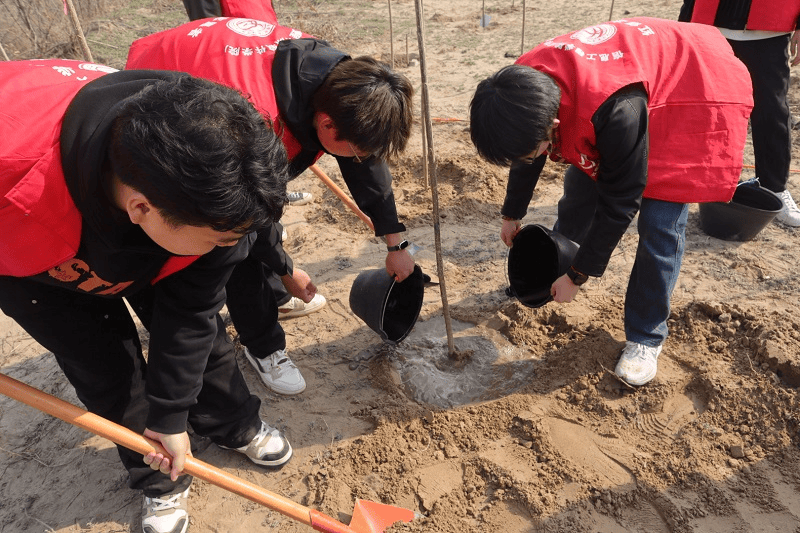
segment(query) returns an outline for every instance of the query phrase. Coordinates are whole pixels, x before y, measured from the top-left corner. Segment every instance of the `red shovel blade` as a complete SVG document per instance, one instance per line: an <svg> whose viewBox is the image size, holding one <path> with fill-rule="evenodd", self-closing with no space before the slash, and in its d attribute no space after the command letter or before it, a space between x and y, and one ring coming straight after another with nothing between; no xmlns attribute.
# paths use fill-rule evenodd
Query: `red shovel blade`
<svg viewBox="0 0 800 533"><path fill-rule="evenodd" d="M359 533L382 533L393 524L399 521L406 522L411 522L415 517L415 513L410 510L376 502L358 499L356 502L352 518L349 527Z"/></svg>

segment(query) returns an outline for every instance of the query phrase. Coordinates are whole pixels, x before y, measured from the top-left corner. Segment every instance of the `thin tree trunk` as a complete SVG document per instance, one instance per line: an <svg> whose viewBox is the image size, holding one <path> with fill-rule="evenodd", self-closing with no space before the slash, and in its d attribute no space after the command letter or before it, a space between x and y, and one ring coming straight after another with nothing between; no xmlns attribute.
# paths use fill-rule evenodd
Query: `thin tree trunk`
<svg viewBox="0 0 800 533"><path fill-rule="evenodd" d="M86 60L90 62L94 62L92 55L80 24L80 21L76 12L74 4L72 0L65 0L73 26L78 38Z"/></svg>
<svg viewBox="0 0 800 533"><path fill-rule="evenodd" d="M427 158L430 177L433 208L435 246L437 263L437 273L439 278L444 317L448 343L448 355L452 358L457 355L455 350L447 295L441 248L441 240L440 221L436 169L433 146L432 127L429 106L424 40L423 29L422 0L415 0L420 61L420 67L422 87L422 114L427 144Z"/></svg>
<svg viewBox="0 0 800 533"><path fill-rule="evenodd" d="M393 26L392 11L391 0L387 0L388 2L388 7L390 31L390 58L391 62L390 65L393 70L395 66L394 55L394 49L393 42L394 44L393 33Z"/></svg>
<svg viewBox="0 0 800 533"><path fill-rule="evenodd" d="M522 21L521 44L521 50L520 55L523 55L525 52L525 31L526 1L522 0Z"/></svg>

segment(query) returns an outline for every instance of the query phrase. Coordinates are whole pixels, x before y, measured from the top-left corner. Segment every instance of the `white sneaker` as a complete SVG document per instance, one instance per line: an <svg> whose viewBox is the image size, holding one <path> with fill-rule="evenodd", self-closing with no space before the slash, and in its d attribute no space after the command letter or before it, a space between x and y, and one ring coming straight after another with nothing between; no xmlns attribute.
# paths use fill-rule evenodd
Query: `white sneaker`
<svg viewBox="0 0 800 533"><path fill-rule="evenodd" d="M279 350L264 358L258 358L252 355L245 346L244 351L247 358L256 370L262 380L268 388L278 393L286 395L295 395L304 391L306 387L306 383L299 370L286 354L286 350Z"/></svg>
<svg viewBox="0 0 800 533"><path fill-rule="evenodd" d="M629 341L627 341L615 370L616 375L631 385L637 386L641 386L649 382L656 376L657 370L657 363L658 357L661 352L663 345L652 347Z"/></svg>
<svg viewBox="0 0 800 533"><path fill-rule="evenodd" d="M298 317L308 315L321 309L326 305L326 301L325 297L318 293L307 303L296 297L292 297L289 301L279 307L279 319L285 319Z"/></svg>
<svg viewBox="0 0 800 533"><path fill-rule="evenodd" d="M780 193L776 193L782 201L784 206L780 212L776 216L775 220L788 226L795 227L800 227L800 210L796 204L788 190L785 190Z"/></svg>
<svg viewBox="0 0 800 533"><path fill-rule="evenodd" d="M229 448L225 446L219 446L226 449L232 449L246 455L250 460L259 465L276 467L281 466L288 462L292 456L292 449L288 441L280 434L279 430L268 425L262 421L260 430L250 443L245 446L238 448Z"/></svg>
<svg viewBox="0 0 800 533"><path fill-rule="evenodd" d="M306 204L312 201L313 195L308 192L293 191L291 192L287 192L287 201L289 205L294 206L301 206Z"/></svg>
<svg viewBox="0 0 800 533"><path fill-rule="evenodd" d="M186 533L189 524L188 507L188 499L189 487L184 492L151 498L145 496L143 501L142 514L142 533Z"/></svg>

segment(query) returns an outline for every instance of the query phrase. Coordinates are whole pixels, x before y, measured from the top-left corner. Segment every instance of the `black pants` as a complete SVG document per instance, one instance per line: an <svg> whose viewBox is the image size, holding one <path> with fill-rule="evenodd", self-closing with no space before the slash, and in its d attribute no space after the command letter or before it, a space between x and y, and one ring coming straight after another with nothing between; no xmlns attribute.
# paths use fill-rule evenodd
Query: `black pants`
<svg viewBox="0 0 800 533"><path fill-rule="evenodd" d="M217 17L221 16L221 8L219 0L182 0L188 16L191 21L205 18Z"/></svg>
<svg viewBox="0 0 800 533"><path fill-rule="evenodd" d="M52 353L87 410L141 434L144 430L149 407L145 394L147 368L135 324L122 298L103 298L34 282L23 278L0 277L0 310L13 319L39 343ZM260 400L250 393L236 363L234 350L221 319L217 316L218 331L203 377L203 388L189 414L189 422L196 434L210 438L215 443L231 447L241 447L253 439L261 424L259 414ZM191 476L182 476L175 482L144 464L140 454L118 446L119 455L130 476L130 488L143 490L146 496L157 496L182 491L191 483ZM143 324L148 328L152 314L153 289L148 289L128 299Z"/></svg>
<svg viewBox="0 0 800 533"><path fill-rule="evenodd" d="M774 192L782 192L786 189L791 161L791 116L787 98L790 78L790 68L788 62L788 48L790 34L767 39L744 41L729 40L735 54L746 66L751 75L754 93L754 107L750 118L755 161L755 170L762 186Z"/></svg>
<svg viewBox="0 0 800 533"><path fill-rule="evenodd" d="M226 286L227 299L226 303L232 321L239 335L240 341L255 357L265 357L276 351L286 348L285 333L278 320L278 304L271 283L277 280L283 292L287 294L278 276L259 260L250 255L235 268Z"/></svg>

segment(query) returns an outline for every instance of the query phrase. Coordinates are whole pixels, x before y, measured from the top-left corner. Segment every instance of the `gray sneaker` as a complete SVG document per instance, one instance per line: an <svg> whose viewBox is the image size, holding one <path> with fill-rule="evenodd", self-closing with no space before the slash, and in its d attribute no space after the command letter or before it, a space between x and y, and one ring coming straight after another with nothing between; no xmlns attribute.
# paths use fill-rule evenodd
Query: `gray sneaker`
<svg viewBox="0 0 800 533"><path fill-rule="evenodd" d="M795 227L800 226L800 209L796 204L788 190L785 190L780 193L776 193L783 203L783 208L777 215L775 220L788 226Z"/></svg>
<svg viewBox="0 0 800 533"><path fill-rule="evenodd" d="M245 356L253 366L266 386L270 389L278 393L286 395L295 395L304 391L306 387L306 383L299 370L287 355L285 349L276 351L265 358L259 358L252 355L248 349L244 347Z"/></svg>
<svg viewBox="0 0 800 533"><path fill-rule="evenodd" d="M615 374L629 384L635 386L642 386L649 382L656 376L657 370L657 361L663 345L652 347L629 341L627 341L615 370Z"/></svg>
<svg viewBox="0 0 800 533"><path fill-rule="evenodd" d="M288 440L280 434L279 430L268 425L262 421L260 430L250 443L242 447L237 448L221 447L227 449L232 449L244 454L253 462L260 465L274 467L282 466L290 460L293 452Z"/></svg>
<svg viewBox="0 0 800 533"><path fill-rule="evenodd" d="M189 487L184 492L156 497L144 497L142 511L142 533L186 533L189 524L188 507L188 499Z"/></svg>
<svg viewBox="0 0 800 533"><path fill-rule="evenodd" d="M313 197L312 193L296 191L287 192L287 201L289 205L294 206L299 206L304 205L312 201Z"/></svg>

